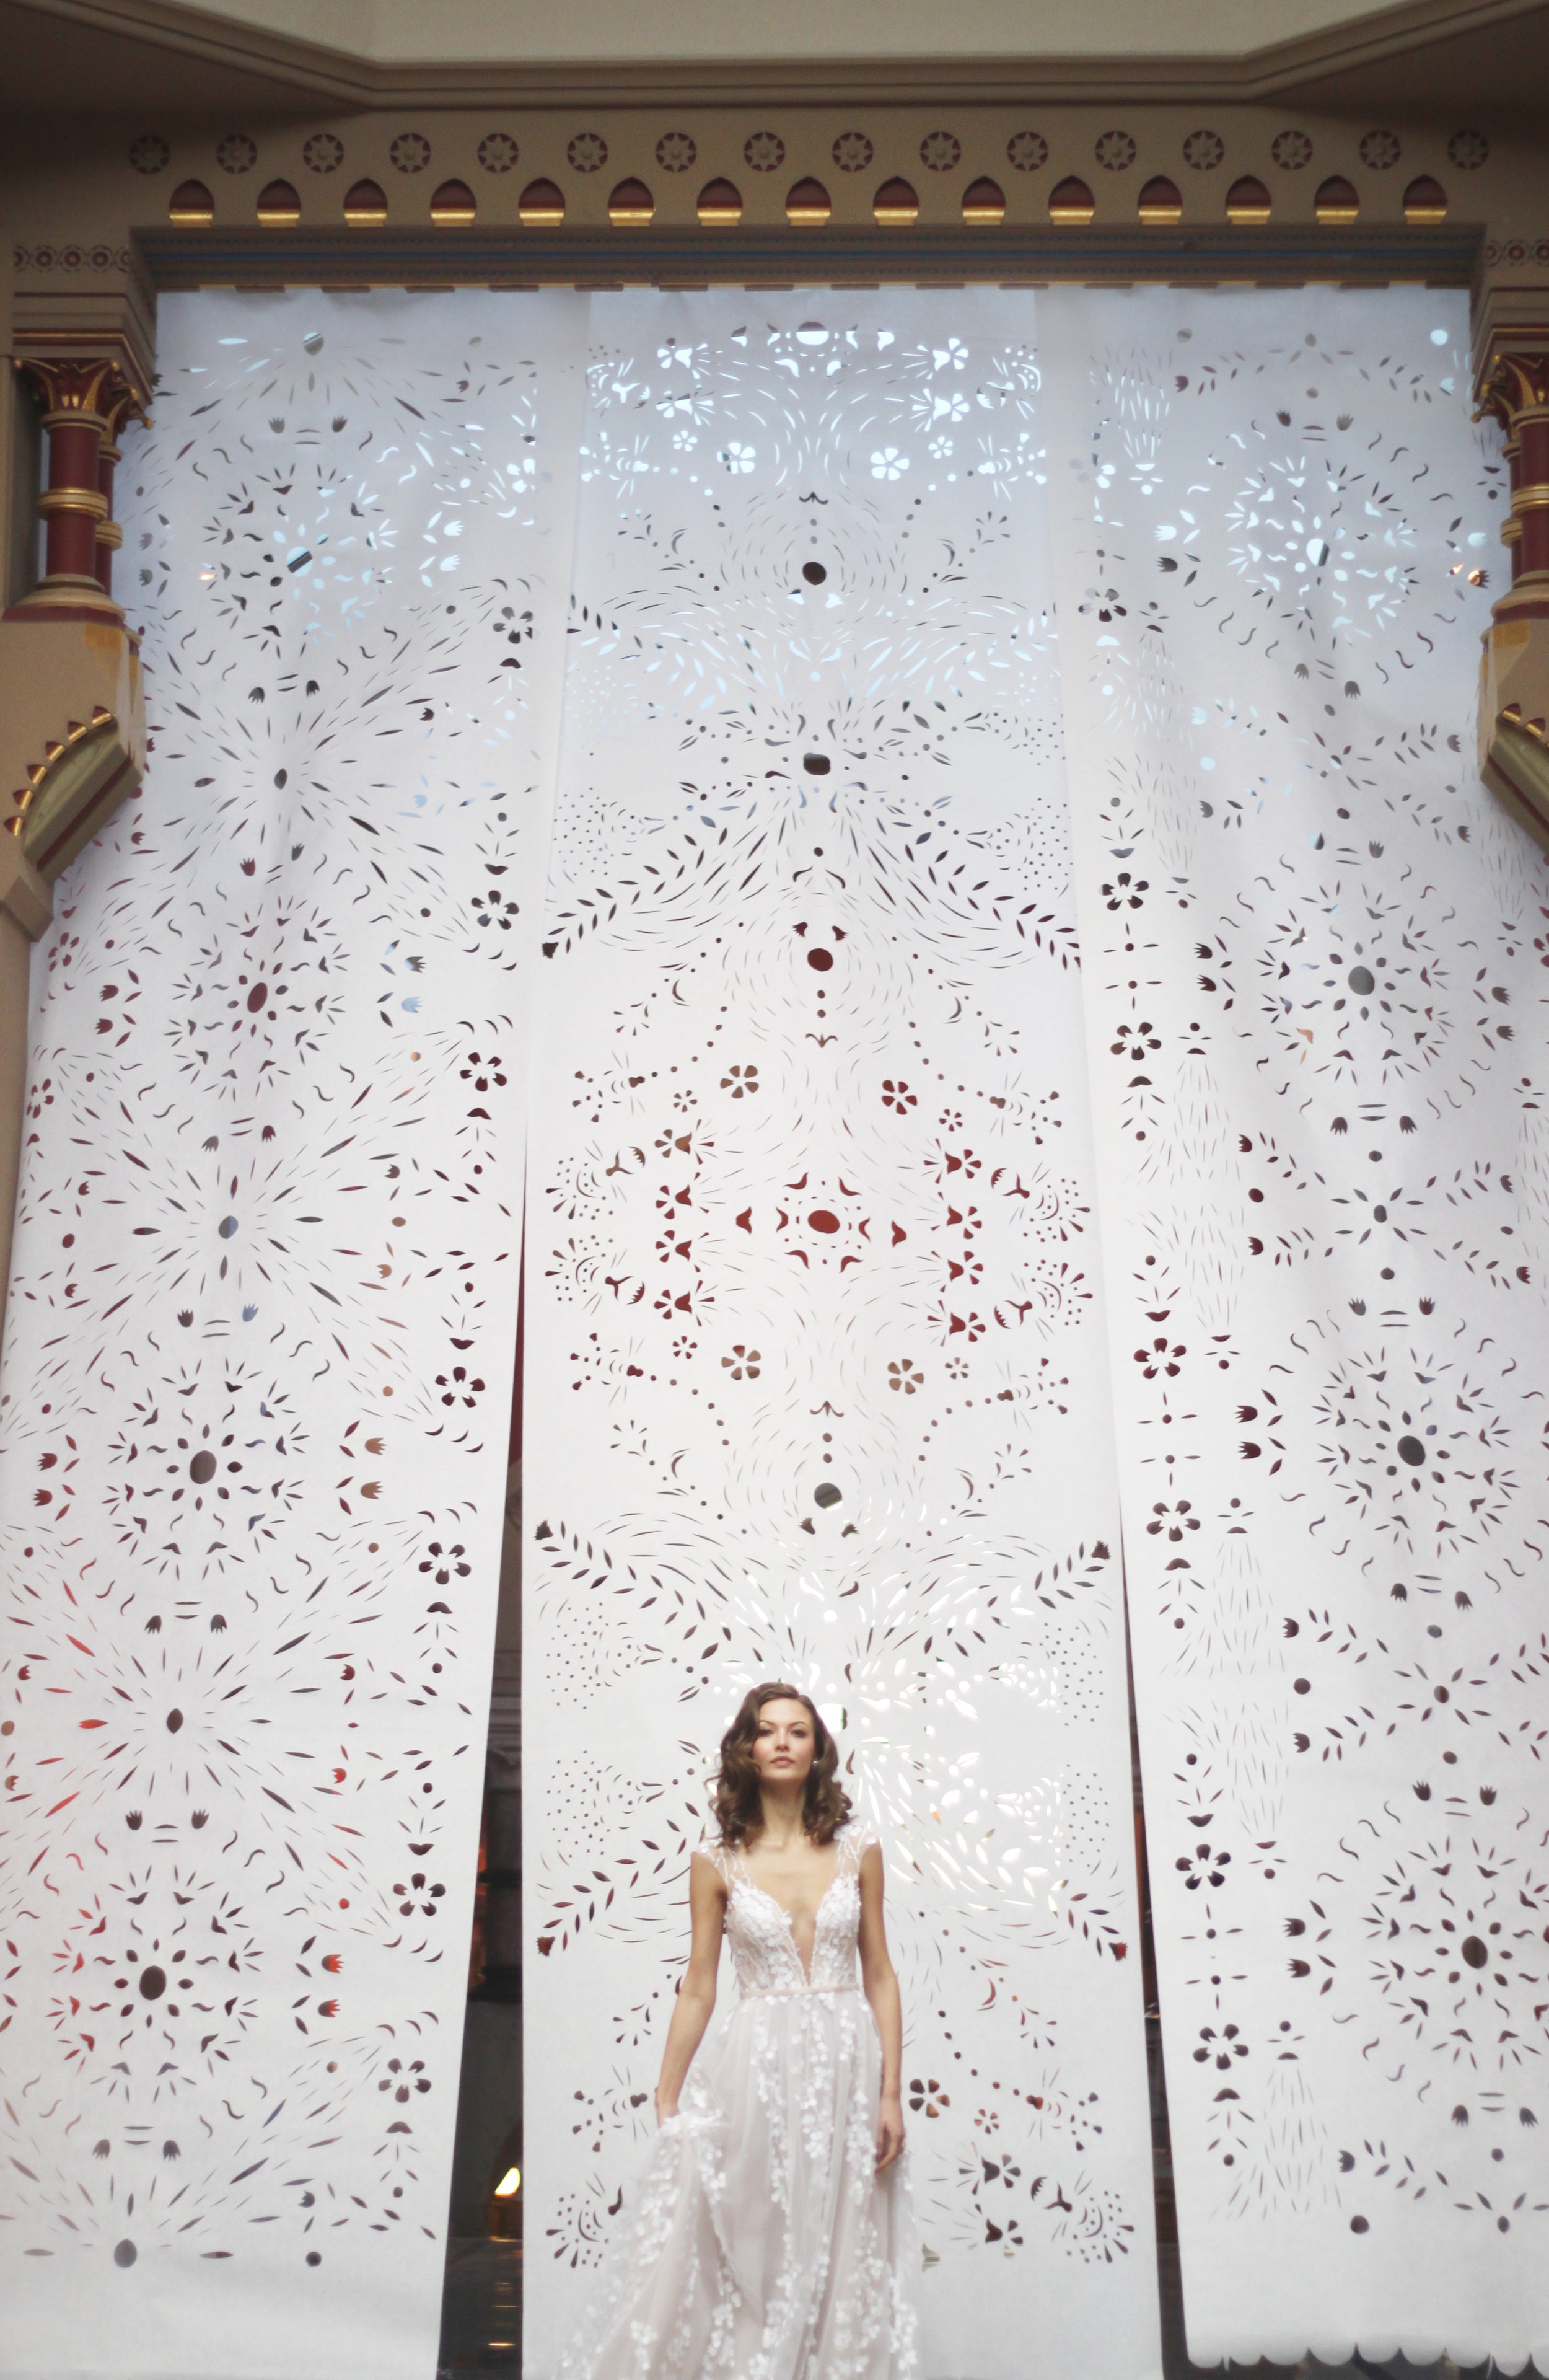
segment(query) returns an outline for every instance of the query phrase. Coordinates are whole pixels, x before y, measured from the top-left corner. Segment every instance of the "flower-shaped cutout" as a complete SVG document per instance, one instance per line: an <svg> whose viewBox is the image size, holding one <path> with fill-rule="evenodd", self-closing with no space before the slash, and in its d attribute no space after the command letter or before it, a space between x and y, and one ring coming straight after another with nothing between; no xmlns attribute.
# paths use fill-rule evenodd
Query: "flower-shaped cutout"
<svg viewBox="0 0 1549 2380"><path fill-rule="evenodd" d="M1361 163L1371 171L1390 171L1399 162L1402 152L1401 143L1397 134L1386 128L1371 129L1361 137L1359 147Z"/></svg>
<svg viewBox="0 0 1549 2380"><path fill-rule="evenodd" d="M1287 128L1277 135L1271 146L1271 153L1274 164L1282 170L1292 172L1303 170L1311 161L1313 152L1313 145L1310 136L1305 131L1296 128Z"/></svg>
<svg viewBox="0 0 1549 2380"><path fill-rule="evenodd" d="M1121 129L1111 129L1104 133L1097 140L1095 152L1097 163L1107 172L1121 172L1127 170L1134 162L1137 152L1137 145L1132 136Z"/></svg>
<svg viewBox="0 0 1549 2380"><path fill-rule="evenodd" d="M418 1564L418 1572L430 1576L439 1586L450 1584L454 1577L463 1579L470 1575L471 1566L466 1558L466 1548L461 1542L445 1546L439 1540L432 1540L427 1545L425 1557Z"/></svg>
<svg viewBox="0 0 1549 2380"><path fill-rule="evenodd" d="M1127 1057L1131 1062L1144 1062L1160 1045L1160 1038L1150 1020L1140 1020L1131 1024L1121 1025L1117 1029L1118 1038L1110 1043L1110 1053L1119 1057Z"/></svg>
<svg viewBox="0 0 1549 2380"><path fill-rule="evenodd" d="M1195 1845L1192 1857L1180 1855L1175 1862L1175 1868L1185 1876L1185 1888L1192 1892L1206 1882L1214 1890L1222 1888L1228 1879L1226 1872L1230 1864L1231 1855L1228 1852L1214 1851L1208 1841Z"/></svg>
<svg viewBox="0 0 1549 2380"><path fill-rule="evenodd" d="M1248 2057L1248 2045L1241 2040L1240 2029L1235 2023L1227 2023L1218 2034L1215 2028L1206 2026L1200 2029L1199 2043L1192 2053L1196 2063L1213 2062L1218 2071L1230 2071L1233 2061Z"/></svg>
<svg viewBox="0 0 1549 2380"><path fill-rule="evenodd" d="M423 1871L415 1871L410 1875L407 1884L394 1883L391 1890L401 1916L414 1916L418 1906L418 1913L427 1916L435 1916L440 1900L444 1895L445 1886L439 1882L430 1884ZM397 2067L396 2059L391 2065Z"/></svg>

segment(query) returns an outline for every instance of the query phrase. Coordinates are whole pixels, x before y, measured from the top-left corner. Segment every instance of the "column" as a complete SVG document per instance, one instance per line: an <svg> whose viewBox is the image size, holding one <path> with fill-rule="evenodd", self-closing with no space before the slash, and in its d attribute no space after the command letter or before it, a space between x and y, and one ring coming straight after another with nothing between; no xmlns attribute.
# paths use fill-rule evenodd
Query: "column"
<svg viewBox="0 0 1549 2380"><path fill-rule="evenodd" d="M1536 839L1549 845L1549 348L1500 346L1491 353L1479 388L1479 413L1496 419L1506 435L1504 453L1510 473L1510 510L1500 535L1511 556L1511 585L1493 606L1492 626L1484 641L1478 731L1481 773Z"/></svg>
<svg viewBox="0 0 1549 2380"><path fill-rule="evenodd" d="M25 357L19 365L44 403L42 425L48 439L48 480L37 502L46 530L45 576L24 607L56 617L62 613L89 613L119 620L121 613L105 589L99 554L108 565L119 531L109 519L113 464L119 458L114 436L126 419L140 411L139 399L114 358L77 363Z"/></svg>
<svg viewBox="0 0 1549 2380"><path fill-rule="evenodd" d="M122 529L113 516L115 468L123 456L117 440L126 422L132 419L144 419L142 408L128 383L120 378L114 393L109 395L104 415L104 432L98 452L98 489L104 509L95 527L95 575L104 594L112 597L113 557L122 545Z"/></svg>

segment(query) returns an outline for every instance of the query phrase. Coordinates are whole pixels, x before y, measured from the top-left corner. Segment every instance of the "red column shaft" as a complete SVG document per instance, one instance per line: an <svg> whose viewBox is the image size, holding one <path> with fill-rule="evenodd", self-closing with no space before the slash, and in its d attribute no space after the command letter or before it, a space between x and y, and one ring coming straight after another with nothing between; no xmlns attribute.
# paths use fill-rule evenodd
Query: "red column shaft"
<svg viewBox="0 0 1549 2380"><path fill-rule="evenodd" d="M46 524L46 577L96 577L96 528L102 504L98 489L99 452L103 424L99 415L73 413L45 415L43 426L50 438L48 487L39 504Z"/></svg>
<svg viewBox="0 0 1549 2380"><path fill-rule="evenodd" d="M117 444L104 439L99 449L97 486L105 506L105 516L97 524L95 544L95 573L104 592L111 594L114 554L121 542L121 530L113 517L115 468L121 456Z"/></svg>
<svg viewBox="0 0 1549 2380"><path fill-rule="evenodd" d="M1519 551L1522 574L1549 572L1549 408L1535 407L1519 415L1517 425L1520 443L1518 486L1524 498L1534 498L1519 515L1522 529Z"/></svg>

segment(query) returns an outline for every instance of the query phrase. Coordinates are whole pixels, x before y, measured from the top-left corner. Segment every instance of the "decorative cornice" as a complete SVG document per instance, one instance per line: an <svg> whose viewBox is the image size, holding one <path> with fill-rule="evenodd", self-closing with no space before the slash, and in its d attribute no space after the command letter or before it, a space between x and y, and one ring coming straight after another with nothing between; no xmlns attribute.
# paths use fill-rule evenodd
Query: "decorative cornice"
<svg viewBox="0 0 1549 2380"><path fill-rule="evenodd" d="M1421 0L1233 54L888 56L793 59L484 60L388 63L166 0L18 0L34 12L233 69L351 110L398 106L573 108L729 103L757 99L772 103L829 105L864 98L875 105L939 100L1059 103L1190 100L1216 103L1265 100L1446 41L1474 35L1532 12L1540 0Z"/></svg>
<svg viewBox="0 0 1549 2380"><path fill-rule="evenodd" d="M386 227L371 231L295 230L280 237L232 227L141 233L142 251L158 288L405 285L425 289L459 285L614 287L902 283L1041 285L1053 281L1301 284L1313 277L1366 286L1398 281L1466 287L1476 263L1479 226L1361 226L1327 231L1304 225L1203 228L1106 225L889 228L829 223L818 229L745 225L720 233L694 226L612 232L503 228L487 232Z"/></svg>

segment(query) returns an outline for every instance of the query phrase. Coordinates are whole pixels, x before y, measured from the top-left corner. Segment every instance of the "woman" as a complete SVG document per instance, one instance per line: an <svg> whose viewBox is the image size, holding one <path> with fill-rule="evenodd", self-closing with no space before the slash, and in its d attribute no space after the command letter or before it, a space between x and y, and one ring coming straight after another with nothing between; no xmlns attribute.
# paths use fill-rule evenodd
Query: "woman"
<svg viewBox="0 0 1549 2380"><path fill-rule="evenodd" d="M660 2131L628 2238L621 2240L588 2323L561 2361L561 2380L914 2380L919 2365L913 2231L902 2150L901 2000L885 1938L881 1850L854 1822L838 1778L838 1747L809 1697L782 1683L753 1689L721 1742L714 1824L691 1864L692 1949L666 2041L656 2102ZM714 2011L721 1937L729 1938L740 2000L700 2067L689 2071Z"/></svg>

